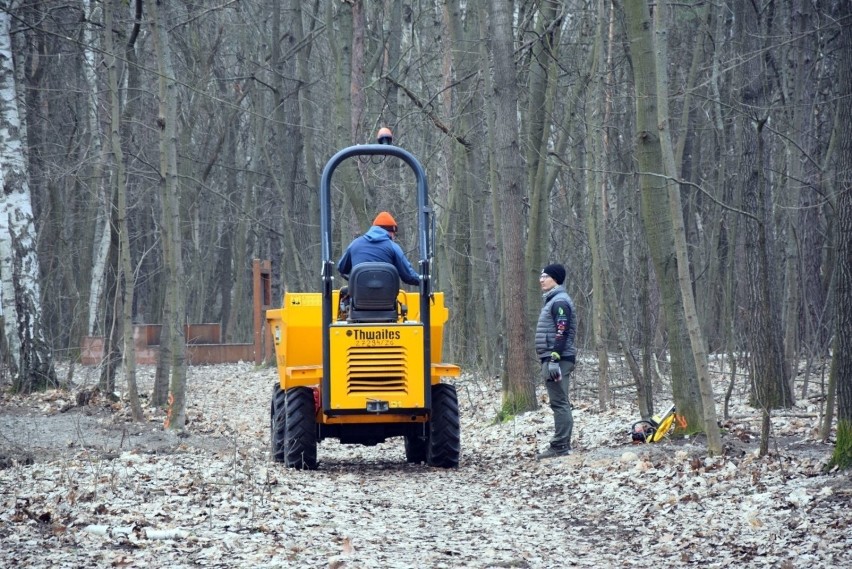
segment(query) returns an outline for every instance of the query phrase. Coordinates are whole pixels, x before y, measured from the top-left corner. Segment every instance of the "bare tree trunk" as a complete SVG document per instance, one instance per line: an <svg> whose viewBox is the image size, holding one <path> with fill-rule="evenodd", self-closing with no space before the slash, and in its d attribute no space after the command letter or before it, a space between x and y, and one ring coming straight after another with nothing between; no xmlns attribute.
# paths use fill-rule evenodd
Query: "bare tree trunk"
<svg viewBox="0 0 852 569"><path fill-rule="evenodd" d="M330 2L327 17L329 22L335 22L337 41L331 43L336 72L333 81L335 93L334 102L334 114L335 120L334 145L339 148L353 144L353 113L351 97L352 76L355 71L353 61L353 2L345 2L334 6ZM339 222L334 225L340 233L341 252L354 235L365 230L372 219L366 211L366 201L362 191L356 191L352 163L347 163L337 170L335 177L339 186L343 188L343 199L335 199L333 210L339 214ZM343 208L344 200L351 206L352 215L347 215Z"/></svg>
<svg viewBox="0 0 852 569"><path fill-rule="evenodd" d="M115 391L115 375L121 363L121 346L123 334L120 316L122 312L119 305L120 301L118 290L118 250L119 244L117 211L110 207L110 214L106 228L109 239L108 255L106 259L104 279L104 304L103 313L104 321L103 328L104 345L98 387L108 398L113 398ZM114 203L116 191L114 189L107 193L108 203ZM109 146L104 149L106 153Z"/></svg>
<svg viewBox="0 0 852 569"><path fill-rule="evenodd" d="M786 244L783 251L784 255L784 299L782 308L783 350L783 365L784 375L789 383L790 403L795 405L795 380L797 376L800 351L799 322L799 315L801 307L800 290L801 286L799 257L798 252L798 232L796 227L799 218L795 210L798 201L789 198L796 193L791 189L783 193L789 200L791 212L788 217L785 229L786 235ZM790 162L791 169L796 169L792 164L800 162L794 156ZM799 176L794 175L792 179L799 180Z"/></svg>
<svg viewBox="0 0 852 569"><path fill-rule="evenodd" d="M98 322L104 301L111 241L110 215L111 193L105 178L105 164L106 156L102 144L98 111L99 99L98 79L96 72L99 66L96 61L99 55L94 48L86 47L84 55L86 61L84 77L90 91L87 100L87 114L91 154L94 160L92 171L92 185L96 190L97 216L94 229L95 238L92 244L92 268L88 304L88 335L107 334L109 330L99 329ZM88 24L83 31L83 41L86 46L97 46L95 28L99 24L100 5L92 6L91 0L85 0L83 4ZM112 369L112 365L106 364L106 370ZM108 356L109 350L106 350L104 355Z"/></svg>
<svg viewBox="0 0 852 569"><path fill-rule="evenodd" d="M488 199L478 194L471 205L471 218L475 218L477 205L487 203L490 211L491 226L487 237L484 233L481 238L483 246L481 262L482 266L490 266L490 271L482 271L493 276L490 304L491 309L486 311L485 318L489 331L504 330L505 315L503 311L505 290L500 267L501 251L499 241L502 231L501 209L502 205L502 192L490 190ZM487 136L484 153L484 172L480 179L485 179L487 188L497 188L497 175L496 158L494 154L496 116L494 107L490 98L483 98L482 103ZM505 372L505 360L507 349L506 344L508 340L505 333L491 335L489 350L483 350L483 354L490 354L487 360L494 375L501 377L504 392L508 390L508 377ZM470 32L480 37L489 37L489 2L481 2L476 5L478 28ZM479 46L480 67L489 70L491 65L490 46L486 41L480 41ZM483 92L491 94L495 89L493 73L484 72L482 76Z"/></svg>
<svg viewBox="0 0 852 569"><path fill-rule="evenodd" d="M744 86L741 90L742 132L742 168L743 210L751 216L746 222L746 244L747 262L746 279L751 309L747 320L748 342L751 359L751 369L754 379L752 386L752 404L766 411L766 417L771 409L790 406L792 399L784 373L782 340L778 307L772 289L770 241L769 185L765 175L764 130L768 116L767 111L762 111L763 116L754 116L757 111L765 106L770 95L771 85L759 58L750 57L742 66ZM760 17L751 6L742 4L738 14L744 27L744 47L756 48L758 44L752 40L762 36ZM761 452L765 452L764 445L769 441L762 441Z"/></svg>
<svg viewBox="0 0 852 569"><path fill-rule="evenodd" d="M171 348L171 336L170 327L164 324L172 319L172 315L173 309L170 304L170 300L167 296L163 301L162 320L163 324L160 328L159 341L154 381L151 398L151 405L158 408L166 408L168 404L169 380L171 372L171 363L172 359ZM165 256L165 244L164 247L164 258Z"/></svg>
<svg viewBox="0 0 852 569"><path fill-rule="evenodd" d="M286 262L287 270L282 276L285 285L294 286L307 280L306 269L296 239L296 232L304 232L308 227L298 225L293 214L298 182L297 172L302 153L301 119L299 101L300 82L297 76L298 61L294 54L301 40L301 13L297 8L295 16L288 9L288 17L284 19L285 29L281 29L281 4L277 2L272 6L272 22L271 57L275 70L273 83L276 87L274 104L276 120L275 135L278 150L269 162L280 165L280 175L273 178L279 193L279 203L283 234L280 253L282 262ZM281 42L286 49L282 53Z"/></svg>
<svg viewBox="0 0 852 569"><path fill-rule="evenodd" d="M721 283L721 315L719 321L723 331L724 345L731 366L730 381L724 397L723 418L728 419L729 402L734 387L739 359L737 354L738 340L735 322L737 311L737 298L735 286L736 246L740 217L732 218L725 211L718 223L719 227L718 237L711 242L717 246L719 271ZM719 164L714 179L714 185L718 188L725 188L729 185L727 178L727 161L722 158L729 143L725 126L725 110L722 104L723 99L720 86L722 82L721 61L721 45L713 51L710 76L710 90L713 95L712 123L715 129L714 162ZM722 13L727 7L721 6L717 8L709 8L708 21L714 38L722 38L725 34L724 25L725 19ZM739 204L737 199L728 199L735 207ZM708 302L705 302L704 314L709 313ZM735 187L729 194L737 195Z"/></svg>
<svg viewBox="0 0 852 569"><path fill-rule="evenodd" d="M692 425L704 424L694 362L687 354L688 331L686 327L680 288L678 284L678 270L674 244L673 225L667 185L663 176L664 168L658 131L656 70L650 13L646 0L625 0L624 7L628 28L636 95L637 147L636 152L640 171L641 211L645 233L662 297L662 304L666 320L667 337L670 353L673 394L678 411Z"/></svg>
<svg viewBox="0 0 852 569"><path fill-rule="evenodd" d="M314 122L313 66L310 61L312 43L307 41L305 47L299 50L297 56L297 71L300 82L299 96L300 114L302 121L302 130L303 166L306 183L302 194L300 215L306 220L309 227L319 227L319 215L318 194L320 166L317 162ZM293 30L303 39L313 37L319 22L317 18L312 18L312 13L308 13L310 25L306 33L302 24L303 14L302 0L290 0L292 9L294 25L300 27ZM307 269L302 286L313 285L316 276L312 269L319 266L319 248L308 248L304 259ZM314 243L316 238L313 231L306 235L302 243Z"/></svg>
<svg viewBox="0 0 852 569"><path fill-rule="evenodd" d="M123 327L121 302L122 298L119 289L119 256L118 211L113 207L117 200L119 182L115 179L116 163L110 163L113 150L111 138L106 144L102 144L97 117L98 91L95 82L94 89L95 100L90 102L89 114L94 148L98 148L93 178L99 200L93 268L93 279L90 301L94 307L90 312L90 335L95 333L98 316L103 316L100 332L104 340L98 387L111 401L115 399L115 377L122 360ZM112 46L112 27L107 25L107 16L112 16L112 11L105 7L102 11L104 27L103 49L107 56L114 55L110 50ZM112 103L114 93L108 90L106 99ZM109 117L111 121L113 109L109 109ZM95 81L96 77L89 77L89 81ZM106 65L115 65L114 61ZM108 88L112 87L107 80Z"/></svg>
<svg viewBox="0 0 852 569"><path fill-rule="evenodd" d="M674 158L669 125L667 62L668 64L665 12L666 2L663 0L662 5L658 3L655 15L656 47L657 109L660 140L667 182L679 282L682 302L696 370L702 410L704 432L707 437L708 452L712 456L722 454L721 439L717 419L712 382L708 372L707 354L704 338L696 309L689 269L686 238L680 195L680 188L671 178L680 178Z"/></svg>
<svg viewBox="0 0 852 569"><path fill-rule="evenodd" d="M39 281L39 262L36 249L38 235L33 215L28 176L23 150L26 146L18 108L17 87L11 47L10 27L12 17L4 4L0 13L0 188L0 304L2 308L3 330L0 351L9 370L14 390L25 393L57 386L57 381L51 351L44 338Z"/></svg>
<svg viewBox="0 0 852 569"><path fill-rule="evenodd" d="M515 414L536 408L535 383L538 375L533 372L526 306L526 279L535 276L528 271L523 258L524 225L522 212L525 195L523 184L523 171L517 115L518 102L516 73L513 56L512 5L504 0L491 0L490 48L494 72L493 97L497 119L495 123L495 157L497 181L494 191L500 195L500 212L502 220L502 249L503 300L507 349L503 401L503 413Z"/></svg>
<svg viewBox="0 0 852 569"><path fill-rule="evenodd" d="M541 268L552 262L565 262L560 259L548 259L549 250L551 186L553 181L547 177L547 157L551 143L551 124L558 70L554 63L559 57L560 3L553 0L539 1L535 17L535 41L531 47L527 93L528 100L522 132L524 140L529 208L525 254L526 263L531 267ZM526 284L528 295L528 308L531 317L535 318L540 298L540 289L537 282L531 279ZM563 216L563 211L555 211L554 216L559 217Z"/></svg>
<svg viewBox="0 0 852 569"><path fill-rule="evenodd" d="M747 250L747 265L746 278L752 309L747 323L749 351L751 356L752 390L752 404L763 411L764 421L769 422L770 409L786 405L784 393L788 385L783 375L783 352L778 321L772 307L772 297L770 289L769 267L764 187L765 181L762 174L763 130L765 119L756 120L748 119L744 131L751 131L744 146L755 150L744 150L745 162L747 169L744 173L744 209L755 217L746 226ZM765 456L768 450L768 439L761 438L760 456Z"/></svg>
<svg viewBox="0 0 852 569"><path fill-rule="evenodd" d="M638 262L639 271L638 287L639 291L638 298L640 309L638 316L642 355L642 377L636 379L639 408L644 420L654 415L654 403L653 399L655 371L652 361L654 353L654 338L655 338L653 321L658 317L657 311L652 310L652 281L649 277L651 272L650 261L644 247L639 249Z"/></svg>
<svg viewBox="0 0 852 569"><path fill-rule="evenodd" d="M607 18L604 0L597 0L597 18L591 58L594 66L591 70L586 107L586 121L587 127L585 159L586 163L586 195L587 205L586 222L591 259L592 303L592 342L597 355L598 369L597 380L598 404L601 411L607 410L610 398L609 383L609 357L605 339L607 315L606 286L609 267L606 246L606 165L607 155L605 127L609 105L604 92L604 76L606 69L604 45L612 45L604 40L604 28Z"/></svg>
<svg viewBox="0 0 852 569"><path fill-rule="evenodd" d="M113 154L113 164L117 189L117 229L119 237L119 257L118 290L123 310L122 319L124 367L128 396L134 420L139 421L144 417L139 399L136 377L136 354L133 336L133 300L135 280L130 257L130 247L127 218L127 185L124 155L121 142L120 125L120 109L117 61L113 39L113 0L106 0L103 5L104 11L104 39L110 98L110 144ZM139 25L136 21L131 37L131 42L135 40Z"/></svg>
<svg viewBox="0 0 852 569"><path fill-rule="evenodd" d="M171 351L171 377L169 388L167 428L181 430L185 427L186 415L186 346L184 320L185 309L184 284L184 274L181 245L180 218L180 187L177 176L177 94L166 22L168 9L163 0L156 0L151 5L159 73L159 91L160 107L158 121L160 127L161 153L160 182L163 204L164 247L168 243L166 258L167 289L168 303L172 306L171 316L162 324L169 329L169 340Z"/></svg>
<svg viewBox="0 0 852 569"><path fill-rule="evenodd" d="M489 217L483 210L471 208L478 191L476 154L470 143L461 143L456 136L445 136L442 143L446 167L439 169L440 185L448 190L434 200L439 222L437 245L439 249L439 267L442 263L448 269L438 274L440 288L450 294L449 306L456 324L445 331L445 358L449 361L461 361L465 364L477 366L487 359L487 328L484 320L485 310L493 301L493 294L489 296L488 291L491 282L481 261L484 257L482 238ZM475 69L479 68L480 60L478 54L462 48L471 38L471 27L478 31L477 9L470 5L463 17L458 0L445 0L443 10L444 44L442 108L445 117L459 117L454 126L461 132L470 132L477 113L459 113L459 109L473 104L461 90L454 90L451 86L463 76L468 81L476 81Z"/></svg>
<svg viewBox="0 0 852 569"><path fill-rule="evenodd" d="M836 226L834 243L837 249L837 264L835 286L837 313L835 324L835 339L832 362L831 375L837 386L837 438L833 455L826 468L837 466L843 469L852 469L852 132L849 127L852 122L852 100L847 89L852 82L852 8L848 3L840 2L840 13L835 21L842 22L838 50L839 57L838 104L838 116L835 123L836 157L835 169L837 196L835 204Z"/></svg>

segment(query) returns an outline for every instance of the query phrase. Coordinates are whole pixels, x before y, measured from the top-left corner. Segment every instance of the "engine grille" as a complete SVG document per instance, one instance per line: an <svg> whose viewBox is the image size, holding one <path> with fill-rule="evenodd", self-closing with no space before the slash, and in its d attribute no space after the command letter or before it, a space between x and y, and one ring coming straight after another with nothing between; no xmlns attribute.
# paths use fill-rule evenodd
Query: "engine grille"
<svg viewBox="0 0 852 569"><path fill-rule="evenodd" d="M351 394L380 392L407 393L405 348L401 346L390 346L386 347L351 347L348 352L347 371L347 393Z"/></svg>

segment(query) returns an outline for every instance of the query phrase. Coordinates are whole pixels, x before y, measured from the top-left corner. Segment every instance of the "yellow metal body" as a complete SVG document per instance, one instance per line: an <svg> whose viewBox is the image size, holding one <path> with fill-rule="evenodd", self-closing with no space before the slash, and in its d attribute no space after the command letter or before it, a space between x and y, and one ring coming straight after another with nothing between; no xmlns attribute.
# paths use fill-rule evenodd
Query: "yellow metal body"
<svg viewBox="0 0 852 569"><path fill-rule="evenodd" d="M675 419L675 415L671 414L664 418L657 428L653 435L650 437L649 442L658 442L668 435L673 426Z"/></svg>
<svg viewBox="0 0 852 569"><path fill-rule="evenodd" d="M665 438L673 428L677 417L676 413L676 409L674 405L670 405L661 415L656 415L651 418L651 422L656 426L656 429L652 436L649 438L648 442L658 442Z"/></svg>
<svg viewBox="0 0 852 569"><path fill-rule="evenodd" d="M390 410L420 408L425 407L423 341L422 325L416 324L363 324L353 325L342 323L331 326L330 345L332 357L330 363L332 379L344 378L345 381L335 380L331 382L331 407L333 411L366 409L370 400L386 401Z"/></svg>
<svg viewBox="0 0 852 569"><path fill-rule="evenodd" d="M317 421L324 424L356 423L421 422L429 418L410 411L425 408L425 385L440 383L442 377L459 376L459 366L443 363L431 363L428 382L424 379L423 326L419 319L419 295L400 291L397 301L409 309L404 319L394 323L350 323L345 320L332 321L330 333L330 415L318 410ZM281 390L286 390L298 386L319 387L323 378L322 330L322 298L320 293L286 293L281 308L267 311L267 318L274 342ZM439 362L442 356L443 327L449 316L442 293L434 293L430 308L431 340L431 362ZM372 401L380 401L387 405L387 411L380 413L367 413L367 404ZM338 307L339 291L333 291L332 306Z"/></svg>

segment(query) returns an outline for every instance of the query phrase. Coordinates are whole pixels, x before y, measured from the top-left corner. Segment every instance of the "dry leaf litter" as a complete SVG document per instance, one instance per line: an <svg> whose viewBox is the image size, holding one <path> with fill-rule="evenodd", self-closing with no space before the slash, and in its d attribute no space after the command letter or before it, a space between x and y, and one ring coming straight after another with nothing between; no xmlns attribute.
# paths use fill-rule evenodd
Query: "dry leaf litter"
<svg viewBox="0 0 852 569"><path fill-rule="evenodd" d="M539 389L540 409L496 424L501 399L499 379L465 375L457 382L462 420L462 457L459 469L444 470L406 463L401 438L372 447L345 446L328 439L319 444L319 470L296 471L269 461L269 406L276 370L246 363L188 368L188 424L185 433L163 431L163 413L146 408L146 421L133 424L125 400L112 404L94 389L97 369L77 368L70 391L53 391L24 398L0 396L0 567L267 567L374 568L737 567L810 568L852 567L852 541L849 473L822 473L834 446L820 443L816 431L821 411L819 398L807 399L773 417L770 456L758 458L759 413L745 404L747 393L734 393L730 420L724 422L725 456L709 458L701 437L631 445L628 429L639 418L629 385L615 386L615 404L601 413L592 388L598 375L592 362L581 362L573 378L574 453L542 462L533 457L547 445L553 422L543 389ZM143 392L151 391L154 369L141 367L138 379ZM727 379L719 373L715 393L725 392Z"/></svg>

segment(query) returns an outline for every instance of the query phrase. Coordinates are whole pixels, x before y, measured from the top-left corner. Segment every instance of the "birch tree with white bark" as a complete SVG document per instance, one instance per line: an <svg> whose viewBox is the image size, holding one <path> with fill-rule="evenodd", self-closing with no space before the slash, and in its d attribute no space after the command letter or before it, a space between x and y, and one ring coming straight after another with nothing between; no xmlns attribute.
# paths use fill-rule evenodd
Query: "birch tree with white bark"
<svg viewBox="0 0 852 569"><path fill-rule="evenodd" d="M85 71L85 82L90 91L87 101L87 115L91 148L91 156L95 158L92 174L92 184L96 188L97 214L95 226L95 238L92 248L92 257L93 261L91 287L89 293L87 335L94 335L98 333L98 322L106 278L106 267L109 255L110 241L110 197L104 179L104 163L106 159L104 155L98 113L99 97L98 80L96 72L100 59L98 53L97 29L100 25L100 5L92 5L91 0L83 0L83 7L85 11L88 25L83 28Z"/></svg>
<svg viewBox="0 0 852 569"><path fill-rule="evenodd" d="M9 371L15 391L28 392L56 385L56 378L51 352L45 341L41 321L39 278L39 265L36 248L37 237L31 201L23 144L10 31L12 18L9 3L3 0L0 4L0 184L2 188L0 195L0 291L3 321L2 356Z"/></svg>

